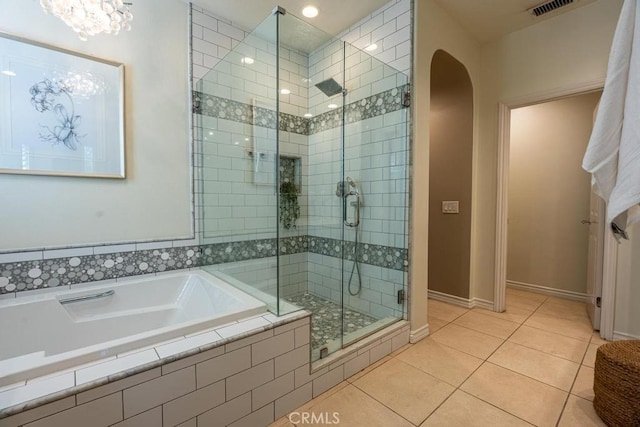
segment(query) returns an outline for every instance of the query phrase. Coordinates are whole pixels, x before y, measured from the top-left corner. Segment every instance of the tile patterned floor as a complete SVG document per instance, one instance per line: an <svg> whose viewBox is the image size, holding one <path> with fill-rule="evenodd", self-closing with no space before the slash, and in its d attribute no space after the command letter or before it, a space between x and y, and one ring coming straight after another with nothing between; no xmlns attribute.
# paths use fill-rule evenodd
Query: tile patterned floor
<svg viewBox="0 0 640 427"><path fill-rule="evenodd" d="M310 293L304 293L285 298L287 301L312 312L311 327L312 349L315 350L325 345L329 341L339 338L342 328L341 319L342 308L338 304ZM346 307L344 309L344 335L352 333L372 324L379 319L354 311Z"/></svg>
<svg viewBox="0 0 640 427"><path fill-rule="evenodd" d="M429 300L429 320L431 336L417 343L406 346L302 406L297 411L339 413L342 426L559 426L605 426L593 410L593 370L596 348L604 342L591 329L584 304L557 298L507 289L507 312L495 313L480 309L469 310L437 301ZM285 416L272 425L279 427L294 426Z"/></svg>

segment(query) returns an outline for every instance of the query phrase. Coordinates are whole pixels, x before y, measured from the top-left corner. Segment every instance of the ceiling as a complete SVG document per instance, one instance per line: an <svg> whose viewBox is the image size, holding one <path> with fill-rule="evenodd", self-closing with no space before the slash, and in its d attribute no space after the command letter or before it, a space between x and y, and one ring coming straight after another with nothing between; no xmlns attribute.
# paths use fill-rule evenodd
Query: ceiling
<svg viewBox="0 0 640 427"><path fill-rule="evenodd" d="M445 10L477 40L481 43L494 41L507 34L586 5L596 0L574 0L573 3L539 17L533 16L528 10L548 1L542 0L435 0Z"/></svg>
<svg viewBox="0 0 640 427"><path fill-rule="evenodd" d="M194 3L250 31L257 27L263 20L269 16L276 5L283 7L291 14L296 16L331 35L336 35L389 2L389 0L240 0L193 0ZM507 34L586 5L597 0L574 0L572 4L563 7L537 18L528 11L534 7L547 2L546 0L434 0L477 40L481 43L491 42ZM301 11L303 7L312 4L319 8L320 14L315 18L303 18ZM288 44L308 52L312 46L297 46L295 39Z"/></svg>
<svg viewBox="0 0 640 427"><path fill-rule="evenodd" d="M263 20L269 16L276 5L283 7L290 13L308 22L333 36L341 32L389 2L389 0L193 0L193 3L206 9L241 26L250 31L259 25ZM311 4L316 6L320 12L317 17L312 19L303 17L301 12L303 7Z"/></svg>

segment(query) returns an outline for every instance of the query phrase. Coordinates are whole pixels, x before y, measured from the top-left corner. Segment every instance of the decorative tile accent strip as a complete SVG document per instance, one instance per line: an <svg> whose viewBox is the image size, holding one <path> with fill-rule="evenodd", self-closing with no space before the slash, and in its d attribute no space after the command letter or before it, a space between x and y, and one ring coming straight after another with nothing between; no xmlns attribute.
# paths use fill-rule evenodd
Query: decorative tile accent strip
<svg viewBox="0 0 640 427"><path fill-rule="evenodd" d="M87 282L113 279L144 274L183 269L197 266L201 255L199 246L147 250L51 259L0 264L0 293L4 293L70 285Z"/></svg>
<svg viewBox="0 0 640 427"><path fill-rule="evenodd" d="M403 94L409 89L407 84L380 93L346 105L346 111L345 118L347 124L356 122L382 115L399 110L405 107L403 103ZM334 110L324 113L310 119L309 130L309 135L341 126L342 108Z"/></svg>
<svg viewBox="0 0 640 427"><path fill-rule="evenodd" d="M194 91L193 94L193 113L254 125L267 128L275 129L276 125L276 111L262 107L258 107L216 96ZM308 135L309 121L305 118L284 113L280 113L280 119L278 124L280 130L304 135Z"/></svg>
<svg viewBox="0 0 640 427"><path fill-rule="evenodd" d="M276 114L274 110L266 109L200 92L193 91L193 113L230 120L274 129L276 124ZM403 104L403 95L408 87L408 83L346 105L346 123L353 123L405 108ZM304 135L309 135L338 127L342 124L342 107L319 115L310 119L280 112L280 117L278 122L279 130Z"/></svg>
<svg viewBox="0 0 640 427"><path fill-rule="evenodd" d="M8 263L0 264L0 294L47 288L161 272L225 263L276 256L277 252L276 238L193 246L126 252ZM310 252L340 258L343 250L347 252L347 259L354 260L354 243L332 239L303 235L280 239L280 254L292 254ZM363 263L397 270L406 271L408 266L407 249L363 243L358 244L358 260Z"/></svg>
<svg viewBox="0 0 640 427"><path fill-rule="evenodd" d="M358 243L357 256L359 262L366 264L402 271L407 271L408 267L408 253L407 249L364 243ZM341 258L343 250L347 255L345 259L353 261L356 255L354 242L348 241L343 242L337 239L311 236L308 236L308 244L309 252L334 257Z"/></svg>

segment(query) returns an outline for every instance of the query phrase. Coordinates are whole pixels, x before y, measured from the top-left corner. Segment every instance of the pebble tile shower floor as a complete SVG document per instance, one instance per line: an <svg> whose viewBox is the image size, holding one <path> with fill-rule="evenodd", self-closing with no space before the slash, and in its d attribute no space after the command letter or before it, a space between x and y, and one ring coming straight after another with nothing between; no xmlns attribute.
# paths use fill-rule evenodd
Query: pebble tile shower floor
<svg viewBox="0 0 640 427"><path fill-rule="evenodd" d="M340 305L333 302L309 293L303 293L287 298L288 301L313 313L311 323L312 349L317 349L326 345L327 342L339 338L341 333L341 325L342 319L341 314L344 310L344 335L357 331L376 322L378 319L358 312L345 307L343 311Z"/></svg>

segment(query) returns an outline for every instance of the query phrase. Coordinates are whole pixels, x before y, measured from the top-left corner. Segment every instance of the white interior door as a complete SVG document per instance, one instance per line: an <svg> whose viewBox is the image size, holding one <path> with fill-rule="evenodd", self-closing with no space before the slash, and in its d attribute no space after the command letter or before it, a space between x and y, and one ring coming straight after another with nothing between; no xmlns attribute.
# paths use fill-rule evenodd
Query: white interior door
<svg viewBox="0 0 640 427"><path fill-rule="evenodd" d="M603 272L605 229L605 202L592 191L590 197L590 211L588 220L582 222L588 224L589 228L587 274L587 292L588 298L587 307L587 311L593 326L594 330L600 330ZM600 100L593 111L593 121L595 121L600 103Z"/></svg>
<svg viewBox="0 0 640 427"><path fill-rule="evenodd" d="M581 221L585 224L588 224L589 228L587 274L587 296L588 294L587 308L588 314L595 330L600 330L601 308L600 310L602 291L603 266L605 205L603 200L592 192L590 199L590 214L588 219Z"/></svg>

